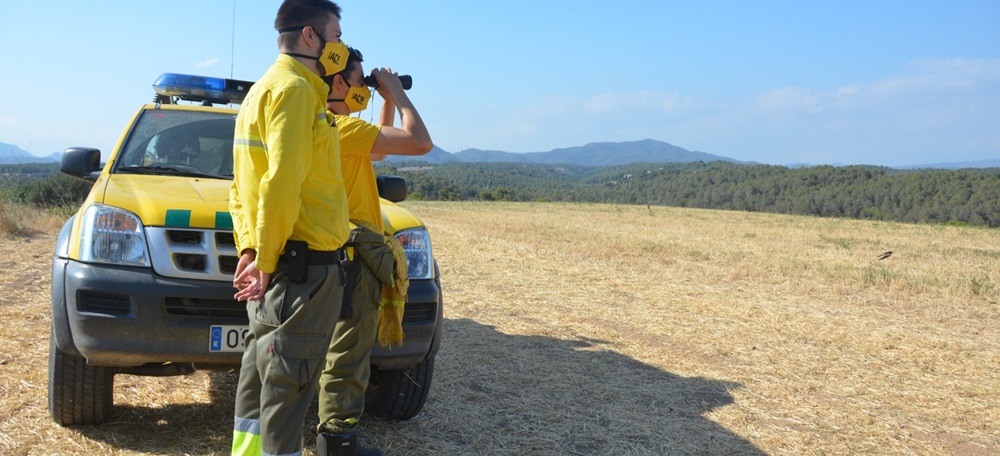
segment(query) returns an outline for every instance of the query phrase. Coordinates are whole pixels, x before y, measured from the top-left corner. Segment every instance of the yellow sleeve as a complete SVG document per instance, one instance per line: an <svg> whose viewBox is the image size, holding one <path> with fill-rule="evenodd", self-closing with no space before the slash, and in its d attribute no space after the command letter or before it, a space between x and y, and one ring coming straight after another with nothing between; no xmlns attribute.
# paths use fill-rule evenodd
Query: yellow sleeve
<svg viewBox="0 0 1000 456"><path fill-rule="evenodd" d="M380 131L380 127L369 123L356 117L337 115L336 120L339 133L340 146L342 155L370 156L371 151Z"/></svg>
<svg viewBox="0 0 1000 456"><path fill-rule="evenodd" d="M237 250L237 257L244 250L250 248L256 250L256 242L252 237L250 231L250 224L245 220L243 209L243 205L235 178L230 188L229 210L233 221L233 232Z"/></svg>
<svg viewBox="0 0 1000 456"><path fill-rule="evenodd" d="M280 91L272 92L263 113L266 136L264 140L267 152L268 170L262 177L259 186L259 200L257 210L257 268L265 272L273 272L276 268L278 259L299 215L301 204L301 191L303 182L311 165L313 154L313 128L316 121L316 94L311 87L292 86Z"/></svg>

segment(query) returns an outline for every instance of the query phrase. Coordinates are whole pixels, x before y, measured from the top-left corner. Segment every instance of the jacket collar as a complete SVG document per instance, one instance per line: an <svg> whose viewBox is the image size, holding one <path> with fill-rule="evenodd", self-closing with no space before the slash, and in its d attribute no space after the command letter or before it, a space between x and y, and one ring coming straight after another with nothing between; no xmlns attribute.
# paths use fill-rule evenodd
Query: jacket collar
<svg viewBox="0 0 1000 456"><path fill-rule="evenodd" d="M307 67L292 56L280 53L275 63L286 67L307 81L316 91L321 97L325 100L329 91L329 85L314 72Z"/></svg>

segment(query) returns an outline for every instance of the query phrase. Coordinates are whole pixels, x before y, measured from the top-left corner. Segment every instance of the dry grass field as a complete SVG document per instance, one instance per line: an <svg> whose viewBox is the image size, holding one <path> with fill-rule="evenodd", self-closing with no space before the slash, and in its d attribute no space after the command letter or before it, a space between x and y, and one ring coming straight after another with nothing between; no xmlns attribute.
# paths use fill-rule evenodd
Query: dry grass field
<svg viewBox="0 0 1000 456"><path fill-rule="evenodd" d="M409 422L366 421L361 439L382 447L388 455L604 455L608 454L805 455L877 454L994 455L1000 451L1000 234L994 230L655 207L603 205L407 202L429 226L444 282L446 329L430 396L422 413ZM0 454L226 454L229 447L234 375L204 372L181 378L116 377L116 410L111 422L101 426L62 428L48 419L46 399L50 258L57 227L30 233L0 233L0 342Z"/></svg>

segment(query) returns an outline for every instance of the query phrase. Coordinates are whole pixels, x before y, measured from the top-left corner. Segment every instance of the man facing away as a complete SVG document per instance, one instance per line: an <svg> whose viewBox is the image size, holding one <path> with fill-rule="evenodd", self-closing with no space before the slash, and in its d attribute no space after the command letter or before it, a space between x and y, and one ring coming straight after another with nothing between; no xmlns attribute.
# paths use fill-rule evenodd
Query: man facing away
<svg viewBox="0 0 1000 456"><path fill-rule="evenodd" d="M280 56L249 91L237 116L233 149L234 177L229 196L236 244L240 257L234 277L235 299L246 301L251 330L246 338L236 398L232 454L297 455L302 453L302 430L309 405L314 398L343 293L343 248L349 232L346 194L341 173L337 136L324 109L329 87L322 78L341 71L346 63L346 47L340 40L340 7L330 0L284 0L275 17Z"/></svg>
<svg viewBox="0 0 1000 456"><path fill-rule="evenodd" d="M351 233L349 244L354 249L357 272L353 286L350 309L346 309L336 326L326 359L326 367L320 379L318 441L317 450L328 449L319 455L381 455L380 450L357 447L355 434L364 409L364 398L370 374L369 358L376 336L378 310L386 269L392 276L393 252L386 242L375 176L371 161L383 159L387 155L424 155L433 147L428 131L402 86L398 75L385 68L373 70L378 92L384 100L380 117L380 125L373 125L349 114L365 110L372 93L365 84L361 52L349 47L347 68L327 80L331 87L327 108L333 112L339 135L344 181L347 189L350 220L357 226ZM401 128L392 127L397 109L400 115ZM345 446L331 445L330 442L350 442Z"/></svg>

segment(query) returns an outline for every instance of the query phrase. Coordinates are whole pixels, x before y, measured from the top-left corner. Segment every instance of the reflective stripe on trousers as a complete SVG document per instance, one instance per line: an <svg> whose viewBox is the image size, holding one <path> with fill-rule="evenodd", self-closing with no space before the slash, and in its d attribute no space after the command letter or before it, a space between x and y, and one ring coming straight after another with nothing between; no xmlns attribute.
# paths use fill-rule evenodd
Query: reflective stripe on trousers
<svg viewBox="0 0 1000 456"><path fill-rule="evenodd" d="M327 350L338 315L343 290L338 265L312 265L308 267L308 279L301 284L288 281L284 263L279 265L272 277L272 284L262 301L249 301L247 307L251 330L246 339L236 399L232 454L294 455L301 454L303 425L306 414L315 397Z"/></svg>

